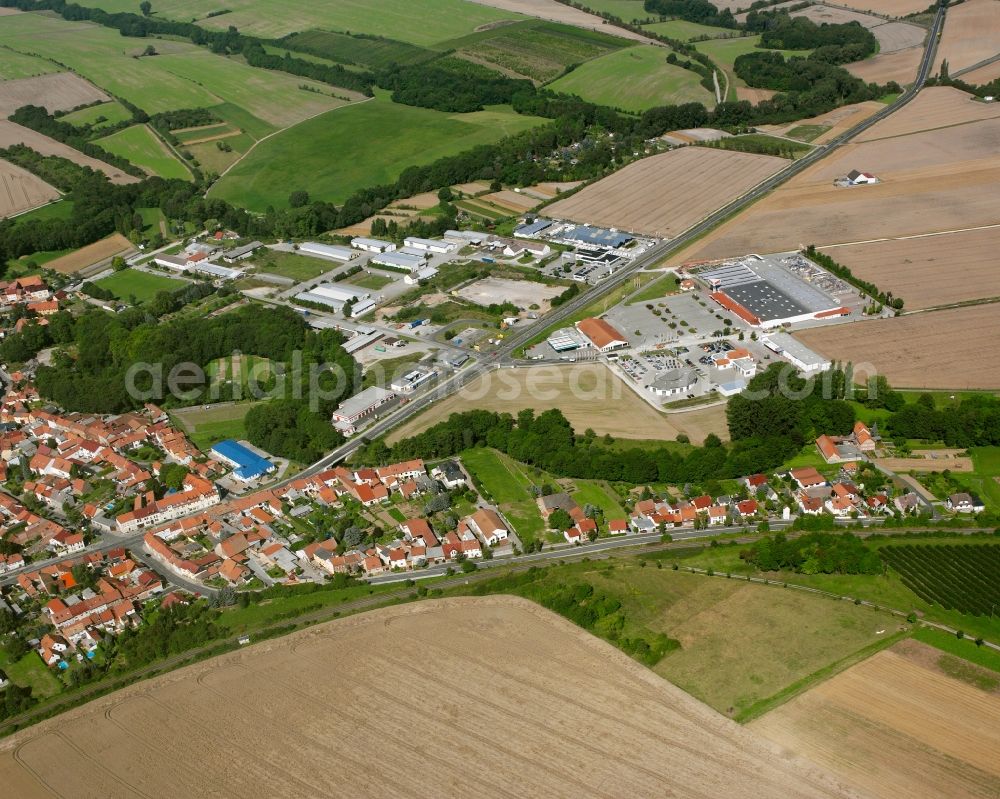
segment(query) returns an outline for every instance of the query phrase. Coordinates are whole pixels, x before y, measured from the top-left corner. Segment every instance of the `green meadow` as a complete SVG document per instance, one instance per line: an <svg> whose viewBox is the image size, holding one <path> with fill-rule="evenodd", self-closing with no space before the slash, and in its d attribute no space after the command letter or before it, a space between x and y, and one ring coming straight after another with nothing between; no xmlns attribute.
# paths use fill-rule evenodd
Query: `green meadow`
<svg viewBox="0 0 1000 799"><path fill-rule="evenodd" d="M109 152L123 157L150 173L164 178L191 179L192 175L187 168L152 131L147 125L134 125L94 142Z"/></svg>
<svg viewBox="0 0 1000 799"><path fill-rule="evenodd" d="M96 128L107 126L131 119L132 115L127 108L117 101L110 101L81 109L62 116L61 120L76 125L91 125Z"/></svg>
<svg viewBox="0 0 1000 799"><path fill-rule="evenodd" d="M48 60L16 51L6 47L0 47L0 81L32 77L62 71L59 66Z"/></svg>
<svg viewBox="0 0 1000 799"><path fill-rule="evenodd" d="M183 281L134 269L126 269L108 276L96 282L97 285L112 292L119 300L128 301L133 295L139 303L151 300L159 291L171 291L182 288L187 284Z"/></svg>

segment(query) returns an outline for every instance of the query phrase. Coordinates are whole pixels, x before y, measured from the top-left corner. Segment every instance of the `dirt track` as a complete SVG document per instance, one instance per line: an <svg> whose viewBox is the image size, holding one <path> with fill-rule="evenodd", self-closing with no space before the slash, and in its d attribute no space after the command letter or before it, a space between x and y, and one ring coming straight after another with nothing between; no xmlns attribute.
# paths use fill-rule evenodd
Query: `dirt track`
<svg viewBox="0 0 1000 799"><path fill-rule="evenodd" d="M1000 695L987 693L941 673L926 661L936 661L941 653L915 641L906 641L863 661L749 725L754 730L787 749L802 752L840 776L885 799L964 799L968 797L994 797L1000 794Z"/></svg>
<svg viewBox="0 0 1000 799"><path fill-rule="evenodd" d="M120 691L13 736L0 745L0 785L15 786L17 799L39 799L54 794L81 799L114 796L348 797L659 796L847 797L856 795L801 759L785 754L701 704L603 642L534 604L510 597L443 600L391 608L336 621L220 657Z"/></svg>

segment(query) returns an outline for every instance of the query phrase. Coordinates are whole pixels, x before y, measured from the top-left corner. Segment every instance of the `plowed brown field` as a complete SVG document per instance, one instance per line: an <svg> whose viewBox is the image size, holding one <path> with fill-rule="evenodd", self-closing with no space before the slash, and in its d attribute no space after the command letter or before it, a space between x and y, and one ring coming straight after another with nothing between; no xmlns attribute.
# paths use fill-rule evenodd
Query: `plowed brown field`
<svg viewBox="0 0 1000 799"><path fill-rule="evenodd" d="M775 157L696 147L687 147L640 160L580 191L571 197L549 206L546 213L557 218L621 228L652 235L675 236L734 198L739 196L788 164L787 160Z"/></svg>
<svg viewBox="0 0 1000 799"><path fill-rule="evenodd" d="M524 599L493 597L424 602L355 616L226 655L120 691L11 737L0 746L0 783L20 799L48 797L234 797L280 799L323 797L600 797L729 796L838 799L858 795L809 763L786 753L709 709L602 641Z"/></svg>
<svg viewBox="0 0 1000 799"><path fill-rule="evenodd" d="M872 796L887 799L966 799L1000 796L1000 695L989 694L935 670L919 653L909 654L912 647L931 649L915 642L908 641L873 656L799 696L751 724L750 728L789 750L799 752L865 789Z"/></svg>
<svg viewBox="0 0 1000 799"><path fill-rule="evenodd" d="M855 275L903 298L907 309L920 309L944 305L966 300L1000 297L1000 273L995 258L1000 249L1000 226L982 229L834 247L823 250L839 262L849 267Z"/></svg>
<svg viewBox="0 0 1000 799"><path fill-rule="evenodd" d="M0 219L38 206L57 198L59 194L57 190L34 175L0 158Z"/></svg>
<svg viewBox="0 0 1000 799"><path fill-rule="evenodd" d="M809 329L797 332L795 336L808 346L834 360L854 362L856 380L861 384L871 372L866 365L873 366L877 374L885 375L894 387L907 388L990 390L1000 388L1000 348L983 335L995 331L1000 312L1000 304L987 304L946 310L919 313L888 319Z"/></svg>
<svg viewBox="0 0 1000 799"><path fill-rule="evenodd" d="M957 71L994 56L1000 54L1000 0L967 0L960 4L949 8L936 58L935 72L939 69L943 61L947 61L952 74Z"/></svg>

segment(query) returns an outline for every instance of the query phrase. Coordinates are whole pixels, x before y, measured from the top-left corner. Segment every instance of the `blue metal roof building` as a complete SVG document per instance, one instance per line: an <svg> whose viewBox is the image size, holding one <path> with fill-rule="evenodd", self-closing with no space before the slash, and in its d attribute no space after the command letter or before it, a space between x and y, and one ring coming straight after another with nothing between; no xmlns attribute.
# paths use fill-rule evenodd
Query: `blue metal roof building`
<svg viewBox="0 0 1000 799"><path fill-rule="evenodd" d="M252 480L274 470L275 466L243 445L230 438L214 445L210 451L212 455L234 467L234 475L239 479L245 481Z"/></svg>
<svg viewBox="0 0 1000 799"><path fill-rule="evenodd" d="M630 241L635 237L630 234L584 225L579 225L563 231L562 235L565 239L591 245L602 246L613 248L619 248Z"/></svg>

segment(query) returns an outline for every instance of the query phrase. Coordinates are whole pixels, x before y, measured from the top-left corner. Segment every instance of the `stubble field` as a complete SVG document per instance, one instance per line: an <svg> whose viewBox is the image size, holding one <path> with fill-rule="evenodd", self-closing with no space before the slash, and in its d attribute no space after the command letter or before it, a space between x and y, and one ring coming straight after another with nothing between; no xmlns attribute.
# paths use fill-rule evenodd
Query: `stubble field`
<svg viewBox="0 0 1000 799"><path fill-rule="evenodd" d="M489 373L465 387L462 391L434 404L429 410L396 429L387 438L391 442L416 434L455 413L480 408L498 412L516 413L525 408L533 408L538 412L557 407L580 434L589 427L599 435L609 434L617 438L674 440L679 433L684 433L695 443L701 443L710 432L725 440L728 436L724 405L670 414L660 413L639 397L604 365L597 363L577 363L572 365L535 367Z"/></svg>
<svg viewBox="0 0 1000 799"><path fill-rule="evenodd" d="M860 786L871 796L888 799L904 796L914 799L956 799L996 797L1000 792L1000 697L947 675L933 665L939 655L922 643L907 641L854 666L752 723L749 727L783 747L806 755L842 778Z"/></svg>
<svg viewBox="0 0 1000 799"><path fill-rule="evenodd" d="M935 71L939 69L942 62L948 61L950 74L996 55L1000 54L1000 0L968 0L949 9L936 56Z"/></svg>
<svg viewBox="0 0 1000 799"><path fill-rule="evenodd" d="M851 269L854 274L904 299L907 309L923 309L967 300L1000 297L1000 270L993 259L1000 250L1000 225L989 228L944 234L880 241L829 248L823 251Z"/></svg>
<svg viewBox="0 0 1000 799"><path fill-rule="evenodd" d="M862 103L847 105L826 113L810 118L789 123L757 126L763 131L786 137L792 129L804 126L818 126L829 128L811 140L813 144L823 144L847 131L884 107L882 103L875 101L867 101Z"/></svg>
<svg viewBox="0 0 1000 799"><path fill-rule="evenodd" d="M8 147L14 144L24 144L42 154L58 156L79 164L102 172L109 177L112 183L119 184L136 183L139 179L123 172L119 169L104 162L86 155L71 147L42 134L4 119L0 119L0 147Z"/></svg>
<svg viewBox="0 0 1000 799"><path fill-rule="evenodd" d="M775 157L696 147L685 147L638 161L567 198L548 207L547 213L557 218L621 228L652 235L675 236L787 165L787 160Z"/></svg>
<svg viewBox="0 0 1000 799"><path fill-rule="evenodd" d="M987 390L1000 388L1000 350L983 335L995 330L1000 308L996 303L975 306L912 314L894 318L801 330L794 335L803 343L832 359L855 364L855 376L860 383L865 377L861 364L870 364L896 388L959 389Z"/></svg>
<svg viewBox="0 0 1000 799"><path fill-rule="evenodd" d="M70 72L59 72L12 80L7 80L0 83L0 116L5 119L18 108L30 104L44 107L50 112L70 110L81 105L110 100L108 95L87 81ZM17 51L8 51L15 55Z"/></svg>
<svg viewBox="0 0 1000 799"><path fill-rule="evenodd" d="M859 11L898 17L924 11L928 5L924 0L848 0L842 4Z"/></svg>
<svg viewBox="0 0 1000 799"><path fill-rule="evenodd" d="M752 733L723 718L598 639L525 600L503 597L426 602L355 616L195 665L116 693L11 737L0 754L0 780L21 799L63 795L86 799L111 796L365 797L370 796L661 796L671 792L692 796L856 797L855 793L798 757L782 753ZM414 689L415 668L424 675Z"/></svg>
<svg viewBox="0 0 1000 799"><path fill-rule="evenodd" d="M45 268L65 274L73 274L96 264L133 249L132 243L126 238L117 233L48 262Z"/></svg>
<svg viewBox="0 0 1000 799"><path fill-rule="evenodd" d="M59 197L58 191L34 175L0 158L0 219L34 208Z"/></svg>
<svg viewBox="0 0 1000 799"><path fill-rule="evenodd" d="M902 86L910 84L915 80L922 54L922 48L914 47L894 52L876 55L871 58L845 65L845 69L852 74L868 83L875 83L884 84L894 80Z"/></svg>

